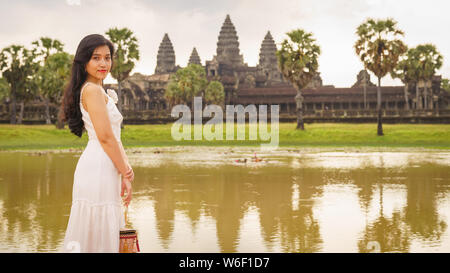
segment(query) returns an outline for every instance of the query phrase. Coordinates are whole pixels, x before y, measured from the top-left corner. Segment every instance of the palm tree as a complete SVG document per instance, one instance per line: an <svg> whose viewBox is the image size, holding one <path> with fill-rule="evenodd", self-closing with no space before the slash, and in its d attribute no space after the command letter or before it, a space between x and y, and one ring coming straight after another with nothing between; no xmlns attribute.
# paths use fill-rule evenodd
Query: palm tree
<svg viewBox="0 0 450 273"><path fill-rule="evenodd" d="M416 80L415 72L415 68L414 70L415 65L413 55L413 50L409 49L406 54L402 55L397 65L390 73L391 77L400 79L404 84L404 93L406 110L410 110L409 103L409 95L408 91L409 87L409 83Z"/></svg>
<svg viewBox="0 0 450 273"><path fill-rule="evenodd" d="M59 52L49 56L46 61L44 65L40 68L38 73L37 80L39 87L42 91L40 92L46 97L46 123L50 124L49 102L52 101L58 105L60 101L63 91L65 84L69 81L72 63L74 57L65 52ZM63 125L62 121L59 118L57 121L57 128L62 129ZM62 109L58 108L58 117L63 113L59 113Z"/></svg>
<svg viewBox="0 0 450 273"><path fill-rule="evenodd" d="M127 28L117 29L119 28L110 28L106 33L113 44L114 44L116 51L113 58L113 67L111 71L112 77L116 79L118 83L118 107L120 112L122 112L122 100L121 83L127 78L128 78L135 65L135 62L139 60L139 54L138 43L137 39L132 31ZM123 123L122 126L123 129Z"/></svg>
<svg viewBox="0 0 450 273"><path fill-rule="evenodd" d="M397 28L397 22L392 19L381 20L367 19L368 20L358 27L356 32L359 37L354 46L356 53L360 58L366 68L375 74L378 79L377 92L377 125L377 135L382 136L383 134L381 114L381 79L388 73L392 71L397 64L400 56L406 52L406 45L397 38L405 33Z"/></svg>
<svg viewBox="0 0 450 273"><path fill-rule="evenodd" d="M407 52L408 77L410 77L415 86L415 90L416 96L414 105L414 109L422 109L422 97L420 93L419 84L420 79L421 81L422 73L419 60L419 54L416 48L410 48Z"/></svg>
<svg viewBox="0 0 450 273"><path fill-rule="evenodd" d="M433 94L428 95L428 85L431 86L431 82L432 78L438 69L442 67L443 62L443 58L441 54L437 50L435 46L431 44L425 44L416 46L416 53L417 61L419 65L420 72L420 80L422 80L424 84L424 109L433 109Z"/></svg>
<svg viewBox="0 0 450 273"><path fill-rule="evenodd" d="M0 71L10 86L11 109L10 124L16 124L16 117L17 99L26 99L30 97L28 93L32 90L30 84L32 75L37 71L38 65L35 59L36 55L31 51L20 45L13 45L3 49L0 53ZM21 116L23 109L23 103L21 103Z"/></svg>
<svg viewBox="0 0 450 273"><path fill-rule="evenodd" d="M53 54L63 52L63 48L64 44L57 40L52 39L47 37L41 37L40 39L33 42L32 43L34 46L33 50L37 56L43 56L43 65L41 68L45 66L50 55ZM42 85L38 84L39 93L43 96L45 101L46 115L46 124L51 124L49 109L50 94L48 88L44 88ZM41 74L37 75L38 79L37 79L39 83L41 83L47 79L40 78ZM48 77L49 75L45 75Z"/></svg>
<svg viewBox="0 0 450 273"><path fill-rule="evenodd" d="M56 39L52 39L48 37L41 37L40 39L33 42L32 41L32 45L34 45L33 52L34 50L35 55L44 57L44 63L50 55L55 53L62 52L64 44L58 40Z"/></svg>
<svg viewBox="0 0 450 273"><path fill-rule="evenodd" d="M442 79L440 89L446 91L446 92L450 92L450 83L449 79L444 79L446 78Z"/></svg>
<svg viewBox="0 0 450 273"><path fill-rule="evenodd" d="M0 102L4 99L8 97L10 92L9 84L8 83L5 78L0 77Z"/></svg>
<svg viewBox="0 0 450 273"><path fill-rule="evenodd" d="M201 96L207 87L208 83L206 77L206 73L204 69L201 65L195 64L189 64L187 68L180 69L174 74L172 75L165 91L165 96L168 101L170 105L181 103L191 106L193 100L195 96Z"/></svg>
<svg viewBox="0 0 450 273"><path fill-rule="evenodd" d="M281 44L281 49L277 51L278 65L284 77L291 82L291 83L297 91L297 94L295 98L297 107L297 125L296 129L304 130L303 113L303 97L301 91L304 88L309 84L318 71L318 57L320 54L320 48L316 43L311 32L309 33L301 29L297 29L287 33L290 40L285 39Z"/></svg>
<svg viewBox="0 0 450 273"><path fill-rule="evenodd" d="M22 88L20 88L16 98L19 103L20 108L18 117L17 122L18 124L22 124L25 111L25 105L29 102L36 99L39 95L38 89L39 90L37 83L35 79L37 73L39 69L39 64L34 62L33 67L33 71L30 76L26 78L26 79L23 83Z"/></svg>
<svg viewBox="0 0 450 273"><path fill-rule="evenodd" d="M206 104L210 104L223 105L225 96L224 89L223 85L218 81L211 81L206 88L204 94Z"/></svg>

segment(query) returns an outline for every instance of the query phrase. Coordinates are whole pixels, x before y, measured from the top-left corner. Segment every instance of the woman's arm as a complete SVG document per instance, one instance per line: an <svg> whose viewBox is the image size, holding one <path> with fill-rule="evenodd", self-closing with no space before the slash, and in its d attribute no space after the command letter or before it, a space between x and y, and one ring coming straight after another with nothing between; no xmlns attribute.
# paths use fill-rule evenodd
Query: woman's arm
<svg viewBox="0 0 450 273"><path fill-rule="evenodd" d="M118 142L122 156L124 157L127 164L129 164L129 161L124 149L123 145L121 141Z"/></svg>
<svg viewBox="0 0 450 273"><path fill-rule="evenodd" d="M83 93L83 100L87 106L88 112L98 139L102 147L114 164L119 173L125 176L130 171L127 163L128 159L122 152L119 143L115 137L111 126L104 98L103 92L99 87L91 85L87 85Z"/></svg>
<svg viewBox="0 0 450 273"><path fill-rule="evenodd" d="M131 183L134 179L134 172L130 164L129 165L129 161L124 149L123 145L121 141L118 141L118 142L122 156L125 158L126 163L129 168L128 175L127 177L130 181Z"/></svg>

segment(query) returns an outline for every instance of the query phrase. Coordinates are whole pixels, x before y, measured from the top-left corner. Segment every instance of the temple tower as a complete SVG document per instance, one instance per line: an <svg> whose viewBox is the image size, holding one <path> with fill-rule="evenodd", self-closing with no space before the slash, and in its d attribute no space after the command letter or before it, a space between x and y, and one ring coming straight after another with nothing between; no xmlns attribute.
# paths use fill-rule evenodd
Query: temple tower
<svg viewBox="0 0 450 273"><path fill-rule="evenodd" d="M238 65L243 65L243 57L240 53L237 33L229 15L227 15L225 20L222 26L218 38L217 47L216 54L217 52L216 58L219 63L227 63L233 65L233 66Z"/></svg>
<svg viewBox="0 0 450 273"><path fill-rule="evenodd" d="M320 75L320 72L316 72L313 77L309 84L304 88L309 89L315 89L319 88L323 86L322 79Z"/></svg>
<svg viewBox="0 0 450 273"><path fill-rule="evenodd" d="M189 59L188 65L191 64L196 64L201 65L201 61L197 51L195 47L194 47Z"/></svg>
<svg viewBox="0 0 450 273"><path fill-rule="evenodd" d="M272 68L276 68L277 64L277 60L276 53L277 49L274 41L272 36L271 35L270 31L268 31L263 41L260 49L259 60L259 65L262 67L271 69Z"/></svg>
<svg viewBox="0 0 450 273"><path fill-rule="evenodd" d="M167 33L166 32L161 43L158 50L157 59L157 65L155 70L155 74L163 74L168 73L175 72L176 68L175 63L175 53L171 42Z"/></svg>
<svg viewBox="0 0 450 273"><path fill-rule="evenodd" d="M275 43L271 35L270 31L268 31L263 41L260 49L259 60L259 67L267 77L267 80L274 81L282 81L282 77L281 73L278 68L276 52L277 50Z"/></svg>
<svg viewBox="0 0 450 273"><path fill-rule="evenodd" d="M357 81L352 85L352 88L360 87L364 87L364 85L367 87L372 86L376 86L370 80L370 74L366 71L368 70L362 70L358 73L357 77Z"/></svg>

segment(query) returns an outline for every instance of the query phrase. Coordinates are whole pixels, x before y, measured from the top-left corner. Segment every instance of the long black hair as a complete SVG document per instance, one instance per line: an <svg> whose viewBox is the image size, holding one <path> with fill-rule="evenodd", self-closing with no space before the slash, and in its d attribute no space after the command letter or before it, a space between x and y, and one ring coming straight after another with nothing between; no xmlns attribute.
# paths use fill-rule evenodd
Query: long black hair
<svg viewBox="0 0 450 273"><path fill-rule="evenodd" d="M84 124L80 107L80 95L81 87L86 80L87 76L87 73L85 69L86 65L90 60L94 51L97 47L105 45L109 47L111 57L114 56L114 46L110 41L101 35L97 34L91 34L82 39L79 44L73 61L71 73L71 78L65 90L62 102L63 111L64 115L63 120L67 122L70 130L73 134L81 138L84 128Z"/></svg>

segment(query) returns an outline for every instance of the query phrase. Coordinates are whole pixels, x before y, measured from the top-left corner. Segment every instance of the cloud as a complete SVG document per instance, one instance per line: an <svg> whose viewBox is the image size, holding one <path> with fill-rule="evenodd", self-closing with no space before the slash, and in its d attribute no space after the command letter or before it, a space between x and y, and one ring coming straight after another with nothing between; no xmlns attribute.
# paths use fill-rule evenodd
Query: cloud
<svg viewBox="0 0 450 273"><path fill-rule="evenodd" d="M66 0L67 4L71 6L80 6L81 4L81 0Z"/></svg>

